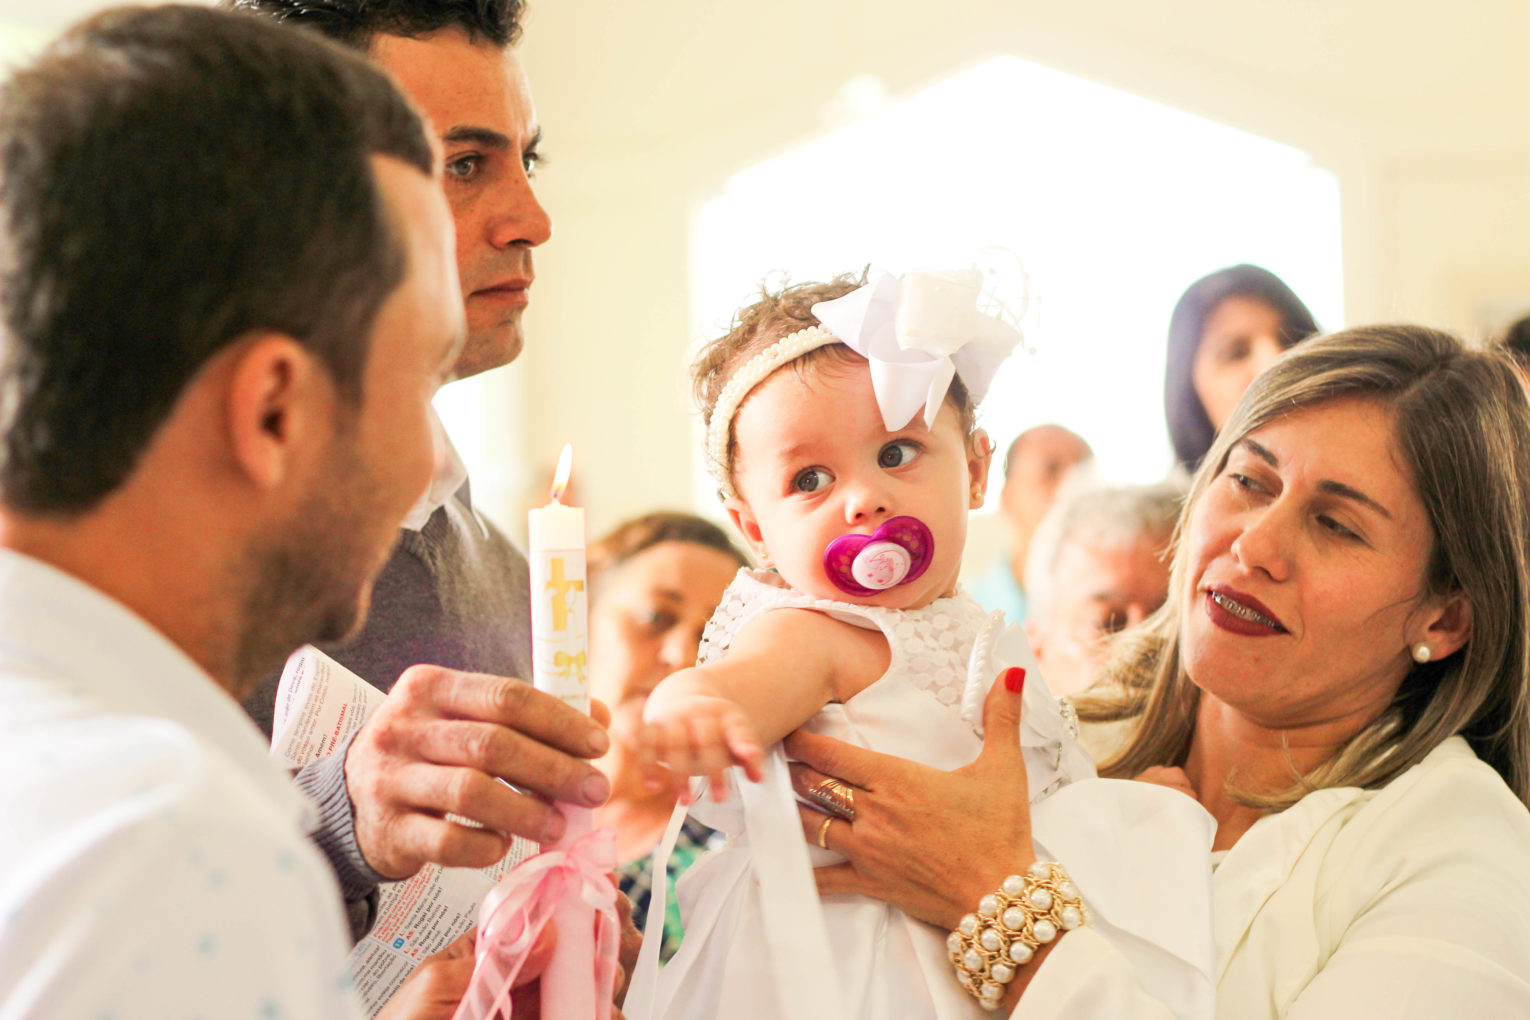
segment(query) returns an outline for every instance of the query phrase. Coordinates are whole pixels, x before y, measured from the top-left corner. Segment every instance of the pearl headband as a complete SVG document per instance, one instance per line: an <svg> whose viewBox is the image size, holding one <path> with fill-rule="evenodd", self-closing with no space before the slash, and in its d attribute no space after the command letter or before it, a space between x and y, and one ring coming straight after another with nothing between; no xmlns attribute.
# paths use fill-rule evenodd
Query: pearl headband
<svg viewBox="0 0 1530 1020"><path fill-rule="evenodd" d="M732 422L740 404L751 391L778 368L818 348L840 342L837 337L821 326L814 325L795 332L763 349L742 366L729 380L719 395L709 420L707 432L707 464L709 472L718 483L723 497L730 498L734 495L728 452L732 435Z"/></svg>

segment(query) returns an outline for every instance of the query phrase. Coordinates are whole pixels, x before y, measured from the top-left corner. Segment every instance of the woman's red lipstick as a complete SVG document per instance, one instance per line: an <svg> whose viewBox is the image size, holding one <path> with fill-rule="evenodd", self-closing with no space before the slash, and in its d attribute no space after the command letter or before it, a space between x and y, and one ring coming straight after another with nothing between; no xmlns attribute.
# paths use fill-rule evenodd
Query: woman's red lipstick
<svg viewBox="0 0 1530 1020"><path fill-rule="evenodd" d="M1236 634L1255 637L1271 636L1289 632L1265 605L1253 597L1226 586L1214 585L1207 588L1204 603L1206 613L1214 624L1223 629Z"/></svg>

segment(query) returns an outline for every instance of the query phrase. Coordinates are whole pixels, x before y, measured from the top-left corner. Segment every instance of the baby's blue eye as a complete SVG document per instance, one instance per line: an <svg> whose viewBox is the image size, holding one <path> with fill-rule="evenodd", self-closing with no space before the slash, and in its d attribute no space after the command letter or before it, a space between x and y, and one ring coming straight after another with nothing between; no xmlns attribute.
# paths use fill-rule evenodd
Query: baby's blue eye
<svg viewBox="0 0 1530 1020"><path fill-rule="evenodd" d="M805 469L794 477L792 484L794 491L805 493L813 493L828 485L833 481L833 477L827 470L817 467Z"/></svg>
<svg viewBox="0 0 1530 1020"><path fill-rule="evenodd" d="M881 467L887 469L905 466L913 461L921 452L918 445L910 441L898 441L885 445L879 453L878 461Z"/></svg>

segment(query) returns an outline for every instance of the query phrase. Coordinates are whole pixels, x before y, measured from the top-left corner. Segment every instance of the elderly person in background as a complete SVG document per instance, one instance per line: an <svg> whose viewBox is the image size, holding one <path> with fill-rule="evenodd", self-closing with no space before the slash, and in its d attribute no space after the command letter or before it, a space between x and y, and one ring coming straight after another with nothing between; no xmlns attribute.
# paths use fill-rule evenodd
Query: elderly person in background
<svg viewBox="0 0 1530 1020"><path fill-rule="evenodd" d="M1304 344L1256 380L1208 454L1186 502L1169 598L1110 671L1124 692L1099 707L1134 721L1124 747L1103 766L1104 775L1160 782L1196 798L1214 827L1210 916L1166 912L1164 922L1211 932L1218 1016L1530 1016L1530 459L1530 411L1515 372L1500 354L1467 349L1454 337L1420 327L1360 328ZM801 732L788 740L800 792L832 774L855 785L853 817L828 826L828 845L849 861L816 872L821 891L870 893L950 929L1012 874L1025 874L1035 858L1016 731L1019 699L996 687L988 702L985 751L971 766L947 774ZM1006 987L1006 1006L1024 1002L1027 1016L1162 1016L1162 1008L1111 941L1088 925L1046 939ZM1125 839L1116 881L1151 872ZM823 815L804 810L804 835L815 838ZM1043 808L1064 810L1067 787Z"/></svg>
<svg viewBox="0 0 1530 1020"><path fill-rule="evenodd" d="M1004 526L1006 550L971 587L971 593L986 609L1003 611L1010 622L1023 622L1028 615L1027 594L1024 588L1027 558L1035 530L1055 501L1060 485L1071 470L1093 459L1092 449L1081 437L1057 424L1045 424L1026 430L1013 440L1005 456L1005 480L1000 495L999 514Z"/></svg>
<svg viewBox="0 0 1530 1020"><path fill-rule="evenodd" d="M596 811L596 822L616 827L620 888L632 900L634 923L643 928L650 896L650 854L660 840L675 806L667 786L647 787L635 756L643 708L654 687L669 674L695 664L701 636L726 587L747 560L717 525L687 513L654 513L624 522L592 546L590 553L591 692L611 706L613 750L596 764L609 776L613 792L610 801ZM706 847L714 831L688 817L668 866L670 916L665 917L663 958L667 959L678 945L681 929L672 882Z"/></svg>
<svg viewBox="0 0 1530 1020"><path fill-rule="evenodd" d="M1140 623L1163 603L1168 591L1170 542L1184 491L1167 483L1149 487L1086 488L1064 493L1037 530L1029 560L1026 585L1030 612L1025 629L1048 686L1057 696L1075 695L1090 685L1108 647L1108 637Z"/></svg>
<svg viewBox="0 0 1530 1020"><path fill-rule="evenodd" d="M1278 276L1261 267L1244 264L1218 270L1192 283L1178 300L1170 319L1164 393L1167 426L1177 465L1186 472L1194 472L1251 381L1286 350L1319 330L1310 310Z"/></svg>

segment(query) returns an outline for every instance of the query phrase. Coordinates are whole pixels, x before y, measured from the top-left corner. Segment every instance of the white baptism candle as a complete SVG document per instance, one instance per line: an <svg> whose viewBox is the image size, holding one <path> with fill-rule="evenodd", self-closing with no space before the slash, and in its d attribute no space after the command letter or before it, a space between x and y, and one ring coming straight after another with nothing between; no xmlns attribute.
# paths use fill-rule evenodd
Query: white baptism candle
<svg viewBox="0 0 1530 1020"><path fill-rule="evenodd" d="M533 642L533 681L536 688L553 695L581 712L589 713L588 656L588 608L586 584L586 551L584 509L561 503L570 475L572 447L565 446L559 460L550 503L529 512L529 556Z"/></svg>
<svg viewBox="0 0 1530 1020"><path fill-rule="evenodd" d="M534 686L583 713L589 714L588 620L584 509L561 503L571 472L572 446L565 446L559 459L549 504L529 511L528 525ZM560 939L543 976L542 1020L583 1020L597 1015L592 978L594 959L594 907L582 901L561 904L552 919ZM565 850L593 829L592 809L561 803L556 806L568 823L563 837L550 849Z"/></svg>

